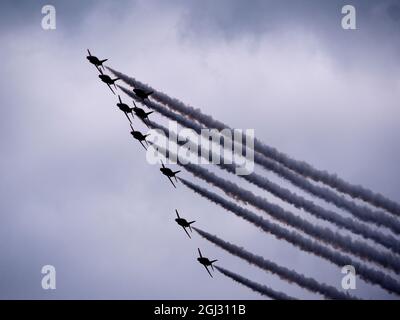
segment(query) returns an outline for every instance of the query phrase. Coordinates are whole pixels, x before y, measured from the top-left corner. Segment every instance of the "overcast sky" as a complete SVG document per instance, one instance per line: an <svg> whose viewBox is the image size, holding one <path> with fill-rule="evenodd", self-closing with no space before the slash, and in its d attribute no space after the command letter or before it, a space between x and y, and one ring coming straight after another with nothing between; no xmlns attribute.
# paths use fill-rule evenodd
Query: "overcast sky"
<svg viewBox="0 0 400 320"><path fill-rule="evenodd" d="M342 275L339 268L271 236L194 194L180 184L175 191L157 167L147 164L143 148L130 137L126 119L115 105L117 99L97 77L97 70L85 59L87 47L100 58L109 58L108 65L194 106L236 128L254 129L258 138L292 156L334 173L353 183L361 184L400 203L400 112L399 108L400 94L400 4L396 1L251 1L181 1L51 1L56 9L56 30L43 30L41 9L48 1L2 1L0 7L1 112L0 121L0 195L0 298L240 299L261 299L259 295L219 274L212 280L196 260L198 246L206 256L219 260L221 266L297 298L320 298L232 256L197 236L190 240L174 222L175 208L199 227L282 265L339 288ZM357 9L357 30L343 30L341 26L341 7L352 3ZM41 287L41 267L54 264L57 272L57 290L44 291ZM358 278L356 295L365 298L394 298L376 286L368 285ZM233 180L297 214L314 221L309 215L231 176ZM256 170L299 194L305 194L270 173ZM153 113L150 118L167 125L166 120ZM134 124L145 133L146 128L136 120ZM182 171L182 177L194 180L187 172ZM215 170L220 176L229 177L225 173Z"/></svg>

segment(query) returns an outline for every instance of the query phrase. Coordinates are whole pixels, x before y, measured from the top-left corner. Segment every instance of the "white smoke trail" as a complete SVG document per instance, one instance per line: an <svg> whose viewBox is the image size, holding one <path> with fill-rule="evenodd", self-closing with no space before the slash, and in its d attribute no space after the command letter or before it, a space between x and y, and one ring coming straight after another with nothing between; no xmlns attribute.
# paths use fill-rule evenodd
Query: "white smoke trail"
<svg viewBox="0 0 400 320"><path fill-rule="evenodd" d="M206 169L190 163L184 164L180 162L176 155L172 155L174 159L178 159L178 164L185 168L185 170L213 185L219 188L230 196L250 204L255 207L263 211L276 219L293 227L317 239L325 242L344 251L349 252L359 257L376 263L397 273L400 273L400 262L397 258L390 254L384 254L368 244L352 239L348 236L344 236L328 228L315 225L300 217L295 215L289 211L285 210L279 206L270 202L264 198L253 193L238 186L234 183L218 176ZM166 156L166 150L157 145L158 152ZM168 155L171 156L171 151Z"/></svg>
<svg viewBox="0 0 400 320"><path fill-rule="evenodd" d="M265 168L274 172L285 179L309 193L336 205L341 208L347 210L360 220L366 222L372 222L379 226L384 226L399 234L400 232L400 221L394 217L387 214L381 211L375 211L365 206L355 204L354 202L348 200L332 191L327 188L321 187L313 184L303 177L300 176L276 162L271 160L264 156L258 153L254 153L254 161ZM203 127L196 123L180 115L165 108L161 105L152 101L138 99L133 92L123 87L118 86L122 91L134 99L142 103L166 117L177 122L182 125L193 130L200 135ZM394 251L399 250L398 241L384 240ZM374 240L383 237L375 236ZM221 139L219 144L223 145ZM394 242L394 246L389 244Z"/></svg>
<svg viewBox="0 0 400 320"><path fill-rule="evenodd" d="M315 168L305 162L293 159L278 150L263 143L256 138L254 145L256 151L282 164L288 168L302 175L310 178L318 182L322 182L339 191L347 194L355 198L359 198L376 206L383 208L400 217L400 205L378 193L375 193L359 185L354 185L347 182L335 175ZM203 114L200 110L187 105L180 101L152 88L149 86L108 67L108 69L114 74L128 84L136 88L144 88L142 89L153 91L152 97L162 103L174 110L183 114L197 121L206 127L222 130L231 128L225 124L212 118L211 116Z"/></svg>
<svg viewBox="0 0 400 320"><path fill-rule="evenodd" d="M351 297L346 294L339 291L334 287L319 283L315 280L298 273L295 271L279 265L260 256L253 254L241 247L234 245L204 231L198 228L192 228L204 238L225 250L232 254L237 256L262 269L268 271L277 275L284 280L295 283L302 287L317 293L323 291L325 296L328 296L332 299L355 299L355 297Z"/></svg>
<svg viewBox="0 0 400 320"><path fill-rule="evenodd" d="M298 300L285 294L274 290L266 286L259 284L248 279L233 272L221 267L217 266L215 266L216 269L224 275L241 284L251 289L252 290L261 294L269 297L276 300Z"/></svg>
<svg viewBox="0 0 400 320"><path fill-rule="evenodd" d="M338 226L345 228L368 239L371 239L397 253L400 253L400 244L398 240L390 235L386 235L379 231L352 219L344 217L334 212L321 207L306 199L294 193L287 189L283 188L264 177L253 172L247 175L239 176L244 179L260 187L287 202L294 205L295 207L302 208L319 218L333 223ZM165 127L154 122L150 121L148 124L154 129L162 130L167 138L171 139L182 145L184 145L188 142L180 140L176 134L168 131ZM218 165L229 172L235 173L235 165L226 162L222 155L220 155L220 162ZM216 158L216 156L212 154L211 158Z"/></svg>

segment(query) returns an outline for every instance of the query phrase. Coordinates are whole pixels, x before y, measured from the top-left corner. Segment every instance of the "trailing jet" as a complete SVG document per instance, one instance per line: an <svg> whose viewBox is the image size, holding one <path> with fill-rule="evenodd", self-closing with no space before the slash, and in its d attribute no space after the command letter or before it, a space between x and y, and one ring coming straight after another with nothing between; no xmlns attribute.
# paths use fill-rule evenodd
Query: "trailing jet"
<svg viewBox="0 0 400 320"><path fill-rule="evenodd" d="M103 82L107 84L107 85L113 93L114 95L115 93L111 87L111 85L115 85L114 86L116 90L117 88L115 84L115 81L119 80L121 78L117 78L113 79L108 75L104 74L101 69L98 69L100 73L99 77Z"/></svg>
<svg viewBox="0 0 400 320"><path fill-rule="evenodd" d="M132 126L130 124L132 131L130 132L133 137L140 142L140 144L145 148L143 149L147 150L146 146L143 144L143 140L147 145L146 137L150 135L150 134L143 135L140 131L135 131Z"/></svg>
<svg viewBox="0 0 400 320"><path fill-rule="evenodd" d="M149 97L149 95L153 94L153 91L145 91L144 89L138 88L137 88L133 89L133 90L137 97L143 100Z"/></svg>
<svg viewBox="0 0 400 320"><path fill-rule="evenodd" d="M133 110L136 115L141 119L148 128L150 128L146 122L145 120L147 119L148 121L148 116L153 113L153 111L147 112L146 112L141 108L136 106L135 101L133 101L134 106L132 110Z"/></svg>
<svg viewBox="0 0 400 320"><path fill-rule="evenodd" d="M200 257L196 259L200 262L199 263L203 265L211 277L213 277L208 268L208 266L211 266L212 270L214 271L213 265L212 264L219 260L211 260L211 261L207 258L202 256L200 249L198 247L199 256Z"/></svg>
<svg viewBox="0 0 400 320"><path fill-rule="evenodd" d="M187 232L186 228L189 228L192 233L191 225L196 221L191 221L189 222L185 219L180 217L178 212L176 208L175 210L177 215L177 218L175 220L183 229L188 236L190 238L191 238L190 234Z"/></svg>
<svg viewBox="0 0 400 320"><path fill-rule="evenodd" d="M161 160L162 168L161 167L160 170L165 176L167 176L170 181L174 187L175 189L176 187L171 178L174 177L177 183L177 179L175 175L180 172L180 170L176 171L175 172L170 169L166 167L165 166Z"/></svg>
<svg viewBox="0 0 400 320"><path fill-rule="evenodd" d="M99 59L95 56L91 55L91 54L88 48L87 51L89 55L86 57L90 63L92 63L100 72L100 68L103 68L104 71L104 66L102 64L109 59L105 59L101 60Z"/></svg>
<svg viewBox="0 0 400 320"><path fill-rule="evenodd" d="M130 108L127 104L123 103L119 95L118 94L119 102L120 103L117 103L118 108L125 114L131 124L132 122L130 118L129 118L128 114L132 114L131 115L133 119L133 114L132 112L133 108Z"/></svg>

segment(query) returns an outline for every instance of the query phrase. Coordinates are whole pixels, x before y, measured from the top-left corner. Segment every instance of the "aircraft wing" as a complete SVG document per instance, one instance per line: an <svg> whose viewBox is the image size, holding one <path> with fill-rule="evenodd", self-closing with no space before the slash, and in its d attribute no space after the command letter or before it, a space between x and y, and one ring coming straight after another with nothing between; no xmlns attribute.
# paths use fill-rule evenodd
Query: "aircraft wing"
<svg viewBox="0 0 400 320"><path fill-rule="evenodd" d="M208 268L206 267L208 266L203 265L207 271L209 275L213 278L213 277Z"/></svg>
<svg viewBox="0 0 400 320"><path fill-rule="evenodd" d="M139 141L142 146L143 146L146 151L147 149L143 143L141 142L143 141Z"/></svg>
<svg viewBox="0 0 400 320"><path fill-rule="evenodd" d="M171 182L174 187L175 189L176 187L171 178L168 176L169 181Z"/></svg>
<svg viewBox="0 0 400 320"><path fill-rule="evenodd" d="M182 226L183 229L188 236L190 238L191 238L190 234L187 232L186 228Z"/></svg>
<svg viewBox="0 0 400 320"><path fill-rule="evenodd" d="M127 118L130 123L131 124L132 122L127 113L125 111L124 114L125 114ZM131 127L133 131L133 129L131 125ZM110 88L111 90L111 87Z"/></svg>
<svg viewBox="0 0 400 320"><path fill-rule="evenodd" d="M110 88L110 89L115 96L115 93L109 84L106 85Z"/></svg>

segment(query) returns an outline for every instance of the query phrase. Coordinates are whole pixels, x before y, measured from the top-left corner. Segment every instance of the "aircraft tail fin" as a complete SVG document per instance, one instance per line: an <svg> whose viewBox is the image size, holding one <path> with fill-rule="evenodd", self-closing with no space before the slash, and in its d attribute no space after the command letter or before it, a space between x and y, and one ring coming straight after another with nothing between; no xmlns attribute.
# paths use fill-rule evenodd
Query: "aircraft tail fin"
<svg viewBox="0 0 400 320"><path fill-rule="evenodd" d="M188 221L190 231L192 232L191 224L192 224L196 221L190 221L189 223Z"/></svg>
<svg viewBox="0 0 400 320"><path fill-rule="evenodd" d="M213 260L209 262L211 262L211 264L210 265L213 271L214 271L213 263L214 263L219 260Z"/></svg>

